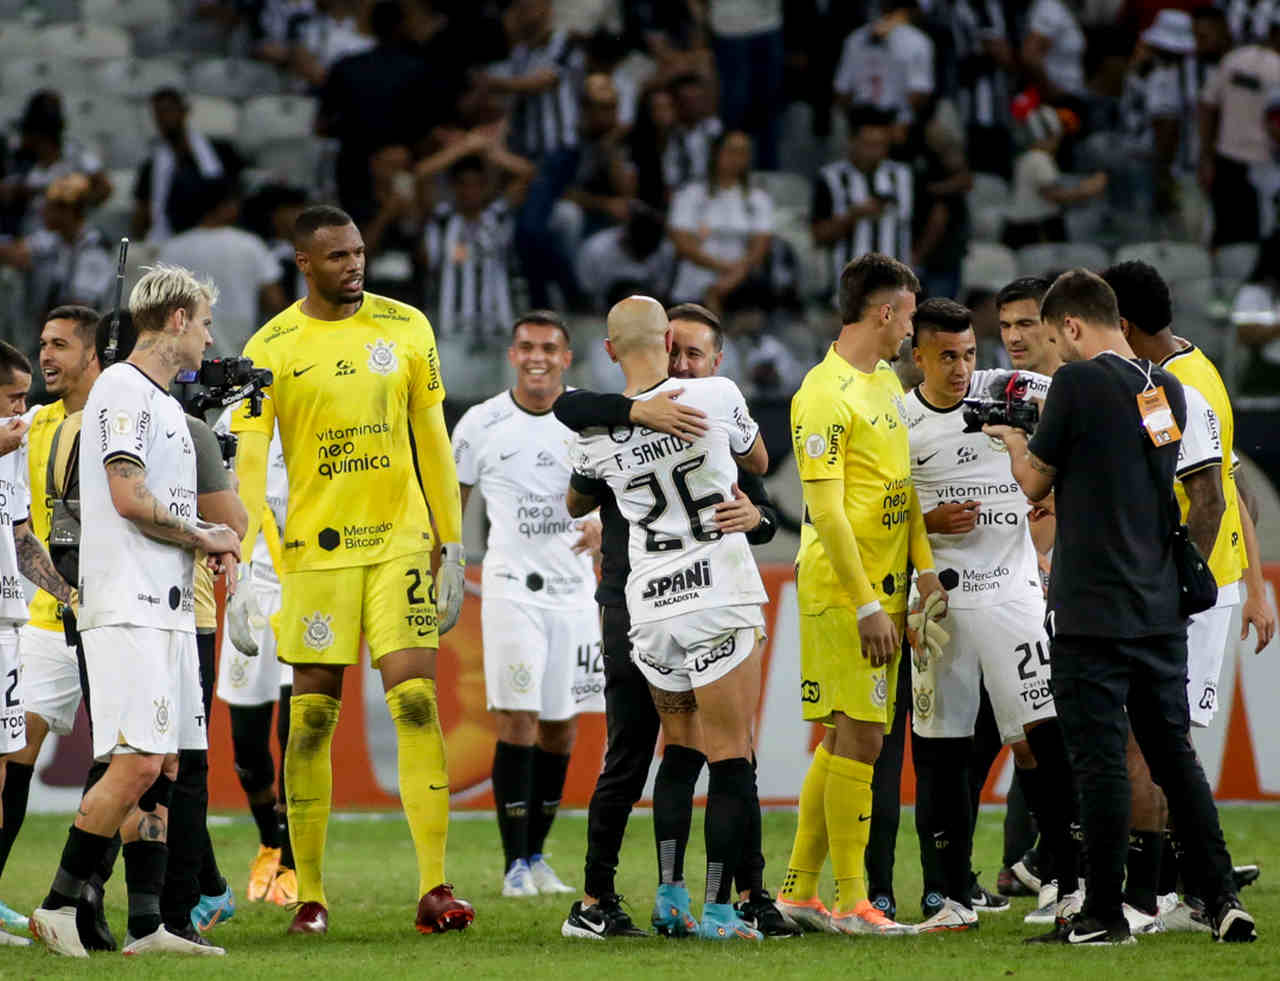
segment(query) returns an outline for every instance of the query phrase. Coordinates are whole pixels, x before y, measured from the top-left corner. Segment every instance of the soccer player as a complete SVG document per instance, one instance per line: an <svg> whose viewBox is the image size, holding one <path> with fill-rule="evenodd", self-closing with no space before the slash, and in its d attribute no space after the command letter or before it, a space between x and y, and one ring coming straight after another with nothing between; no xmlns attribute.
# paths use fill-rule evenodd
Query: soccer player
<svg viewBox="0 0 1280 981"><path fill-rule="evenodd" d="M599 624L591 605L595 581L590 548L600 538L598 521L576 522L563 508L570 477L568 450L573 434L550 413L573 357L565 323L551 311L533 311L515 320L508 357L517 374L515 387L467 410L453 431L453 445L464 507L475 487L483 494L490 532L483 565L482 621L487 702L498 726L492 780L505 861L502 894L512 897L571 892L543 857L543 847L558 808L577 730L577 715L604 710L604 685Z"/></svg>
<svg viewBox="0 0 1280 981"><path fill-rule="evenodd" d="M807 929L855 934L901 935L912 931L873 907L866 894L864 855L870 822L872 769L893 714L900 648L908 601L907 562L918 570L921 602L941 589L912 480L903 392L890 363L911 331L918 280L907 266L889 257L869 252L846 265L840 276L839 305L843 328L824 360L811 370L792 402L791 420L795 453L807 510L797 561L797 592L800 616L802 717L828 727L802 785L797 830L778 906ZM830 851L836 883L835 909L830 912L818 897L818 876Z"/></svg>
<svg viewBox="0 0 1280 981"><path fill-rule="evenodd" d="M759 808L751 762L751 719L759 696L763 587L744 535L716 528L714 506L731 499L738 465L759 474L767 468L767 452L740 392L732 382L715 378L675 380L669 377L670 324L660 304L649 297L632 296L613 306L608 318L608 353L623 366L629 395L647 399L682 387L681 399L707 413L708 434L692 442L639 427L602 427L580 435L573 449L575 477L568 492L569 513L581 516L599 505L591 486L606 482L628 522L630 567L626 588L634 662L648 681L666 736L676 745L704 747L710 774L704 829L707 855L706 897L697 934L706 939L761 939L761 933L745 924L729 902L735 871L745 856L747 829ZM561 929L567 937L591 927L576 924L572 915Z"/></svg>
<svg viewBox="0 0 1280 981"><path fill-rule="evenodd" d="M195 452L182 408L166 391L179 371L197 369L209 344L215 288L177 267L156 266L138 280L129 303L139 338L128 360L111 366L96 382L83 412L92 428L80 442L81 601L77 619L85 654L96 757L110 759L106 772L82 800L49 893L31 919L31 929L52 951L69 956L87 956L77 932L76 907L86 880L98 868L117 830L123 838L130 911L125 953L223 954L223 950L174 936L161 923L160 898L166 866L167 805L181 749L206 749L206 713L201 697L195 636L194 553L199 550L231 577L239 558L239 538L231 528L198 520Z"/></svg>
<svg viewBox="0 0 1280 981"><path fill-rule="evenodd" d="M1001 337L1013 368L1051 376L1062 361L1053 330L1040 320L1040 300L1052 284L1048 279L1033 276L1016 279L1005 286L997 294L995 300Z"/></svg>
<svg viewBox="0 0 1280 981"><path fill-rule="evenodd" d="M286 907L297 898L296 875L284 812L283 766L279 774L280 791L277 795L277 774L270 746L272 719L278 703L277 736L282 756L287 742L292 669L277 659L275 633L268 620L280 609L280 583L277 566L282 564L278 529L284 527L288 496L288 480L277 426L269 445L265 504L271 516L271 538L260 530L242 586L229 601L217 685L217 696L228 705L236 771L259 833L259 850L251 861L246 896L249 901L265 900ZM229 408L215 428L229 432L231 413Z"/></svg>
<svg viewBox="0 0 1280 981"><path fill-rule="evenodd" d="M419 882L416 927L423 934L465 928L475 916L470 904L455 897L443 874L449 800L444 741L438 717L434 676L437 638L456 623L462 603L463 573L460 497L443 412L444 388L431 325L415 307L364 292L365 247L360 233L346 212L323 204L302 211L295 225L296 257L308 294L267 323L247 343L244 354L275 374L259 417L238 409L230 428L241 437L236 464L250 521L245 547L255 542L265 500L269 440L278 423L292 502L285 524L278 657L294 667L289 739L284 761L289 830L297 868L299 907L289 930L301 934L327 933L328 915L323 876L325 838L332 797L331 743L338 719L344 669L357 663L362 632L380 674L397 734L400 792L418 859ZM430 566L433 521L443 547L436 576Z"/></svg>
<svg viewBox="0 0 1280 981"><path fill-rule="evenodd" d="M1274 617L1267 604L1257 555L1246 556L1246 543L1257 539L1236 483L1237 462L1233 449L1234 420L1229 395L1213 363L1194 344L1172 333L1172 300L1168 286L1154 267L1139 260L1113 264L1101 275L1115 293L1123 332L1135 354L1162 366L1182 382L1187 399L1188 422L1181 446L1174 487L1184 521L1190 514L1186 479L1209 469L1220 492L1222 516L1216 529L1193 529L1219 587L1217 605L1191 618L1187 631L1187 692L1191 726L1207 728L1216 714L1218 678L1229 642L1229 626L1235 607L1241 604L1241 582L1247 577L1249 603L1242 616L1244 630L1255 625L1260 651L1274 630ZM1133 934L1169 926L1158 914L1176 909L1177 850L1164 848L1163 834L1167 805L1162 792L1156 787L1131 732L1129 743L1129 773L1133 799L1124 910ZM1185 885L1193 903L1205 901L1193 880ZM1190 927L1191 916L1170 916L1171 921Z"/></svg>
<svg viewBox="0 0 1280 981"><path fill-rule="evenodd" d="M1078 855L1070 836L1075 807L1069 760L1055 717L1048 668L1048 638L1043 626L1045 609L1035 549L1026 524L1026 497L1008 475L1007 456L982 432L968 432L960 411L964 397L984 397L993 386L1005 386L1013 376L1010 372L976 371L977 345L968 309L948 299L929 299L914 313L913 358L924 380L905 397L912 459L912 474L941 583L948 591L948 611L941 624L951 638L935 656L918 644L912 667L913 753L917 775L916 821L925 873L925 919L918 932L969 929L978 923L970 901L971 811L955 804L968 796L974 732L982 686L987 690L1003 744L1010 746L1032 809L1055 846L1060 891L1064 898L1078 889ZM1043 399L1050 379L1024 371L1019 377L1029 382L1025 397Z"/></svg>
<svg viewBox="0 0 1280 981"><path fill-rule="evenodd" d="M595 597L601 608L609 748L590 803L585 895L570 917L592 921L578 936L626 936L631 920L618 904L612 883L629 812L639 798L648 775L659 724L647 683L632 662L624 587L629 570L627 550L628 527L607 487L596 486L603 525L601 581ZM679 746L667 740L653 789L654 828L660 880L652 919L660 933L686 933L693 922L683 872L695 785L706 759L697 746ZM692 441L706 432L705 413L677 401L679 392L636 401L619 394L598 394L575 389L560 397L553 408L561 421L577 432L601 425L626 426L633 422ZM723 337L718 316L703 306L687 302L667 309L672 332L669 371L673 378L703 378L717 374L723 357ZM759 826L748 831L746 860L740 865L735 884L739 894L738 912L745 922L768 936L793 936L798 929L780 914L764 885ZM743 531L752 546L769 542L777 530L777 516L760 477L739 467L735 497L716 506L716 522L722 531Z"/></svg>

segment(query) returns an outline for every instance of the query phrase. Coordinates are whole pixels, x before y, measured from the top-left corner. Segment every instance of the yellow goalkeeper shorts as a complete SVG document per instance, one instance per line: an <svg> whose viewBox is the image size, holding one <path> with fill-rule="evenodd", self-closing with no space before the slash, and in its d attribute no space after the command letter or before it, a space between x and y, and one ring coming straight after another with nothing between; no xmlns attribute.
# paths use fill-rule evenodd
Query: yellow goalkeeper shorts
<svg viewBox="0 0 1280 981"><path fill-rule="evenodd" d="M893 721L900 654L885 666L874 669L862 654L855 611L842 607L829 607L818 615L800 614L801 692L802 715L805 720L831 724L833 714L840 713L857 721L879 723L889 732ZM900 637L905 623L905 613L889 614Z"/></svg>

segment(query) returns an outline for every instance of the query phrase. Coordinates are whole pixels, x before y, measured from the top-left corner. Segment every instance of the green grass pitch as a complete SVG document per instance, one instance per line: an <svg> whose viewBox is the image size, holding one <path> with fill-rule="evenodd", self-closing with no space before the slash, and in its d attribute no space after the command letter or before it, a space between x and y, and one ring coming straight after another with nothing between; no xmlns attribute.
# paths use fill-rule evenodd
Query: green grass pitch
<svg viewBox="0 0 1280 981"><path fill-rule="evenodd" d="M417 886L414 854L402 818L335 820L330 824L327 874L332 930L325 938L295 938L284 935L290 914L276 907L242 902L248 862L257 847L254 827L244 818L212 829L221 864L240 900L235 918L210 935L228 950L227 958L154 957L127 962L118 954L94 954L88 962L56 958L39 948L0 947L0 978L233 978L240 981L291 979L514 979L518 981L697 977L720 971L724 977L964 981L977 978L1062 979L1152 978L1161 981L1280 977L1274 938L1280 935L1280 805L1223 807L1223 824L1236 862L1260 862L1264 875L1242 898L1258 920L1261 941L1249 946L1216 945L1204 934L1175 934L1144 938L1132 947L1082 950L1022 946L1020 940L1037 930L1020 922L1033 901L1016 899L1009 913L984 915L978 933L891 939L814 936L760 944L649 940L606 943L563 940L558 932L572 896L507 901L500 897L501 853L492 816L453 821L450 834L449 876L477 909L476 923L464 933L423 938L412 929ZM40 901L52 876L68 822L65 816L28 818L0 886L0 899L25 912ZM638 811L629 828L618 882L638 922L646 926L654 891L654 850L649 812ZM917 922L921 879L911 810L904 810L897 851L897 896L901 918ZM568 815L558 820L548 843L552 864L571 885L580 882L586 819ZM764 827L769 883L775 887L786 862L795 819L791 812L766 813ZM991 888L998 870L1001 811L982 814L975 850L975 865ZM701 813L697 814L687 864L696 915L702 882ZM110 925L121 938L125 924L123 869L119 864L108 893Z"/></svg>

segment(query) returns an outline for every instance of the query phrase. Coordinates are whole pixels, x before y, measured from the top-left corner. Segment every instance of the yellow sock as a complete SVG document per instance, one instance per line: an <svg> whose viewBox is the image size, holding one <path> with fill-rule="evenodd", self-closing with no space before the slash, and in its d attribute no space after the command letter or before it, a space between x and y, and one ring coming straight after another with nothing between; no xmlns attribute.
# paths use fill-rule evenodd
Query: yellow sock
<svg viewBox="0 0 1280 981"><path fill-rule="evenodd" d="M416 851L419 871L419 897L444 882L444 865L449 815L449 795L444 740L438 719L435 682L429 679L415 678L400 683L386 693L386 702L397 731L400 796Z"/></svg>
<svg viewBox="0 0 1280 981"><path fill-rule="evenodd" d="M787 870L779 897L791 901L806 901L816 896L818 889L818 878L827 857L827 824L824 806L825 793L831 756L820 743L815 752L802 786L799 801L797 826Z"/></svg>
<svg viewBox="0 0 1280 981"><path fill-rule="evenodd" d="M323 864L328 822L332 803L332 778L331 745L340 710L340 700L321 694L292 695L290 702L290 729L284 760L288 821L298 883L298 901L303 902L318 902L327 906L323 882Z"/></svg>
<svg viewBox="0 0 1280 981"><path fill-rule="evenodd" d="M824 804L836 891L833 913L850 913L858 902L867 898L864 859L869 836L872 801L873 765L833 755L830 759Z"/></svg>

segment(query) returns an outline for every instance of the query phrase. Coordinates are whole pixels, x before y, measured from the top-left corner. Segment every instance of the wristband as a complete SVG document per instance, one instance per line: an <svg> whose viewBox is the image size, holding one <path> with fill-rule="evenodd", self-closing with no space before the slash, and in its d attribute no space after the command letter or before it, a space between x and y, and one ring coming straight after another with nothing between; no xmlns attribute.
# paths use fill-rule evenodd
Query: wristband
<svg viewBox="0 0 1280 981"><path fill-rule="evenodd" d="M932 568L926 569L917 569L917 577L922 576L928 574L935 574L936 569Z"/></svg>
<svg viewBox="0 0 1280 981"><path fill-rule="evenodd" d="M881 611L882 607L880 601L877 599L858 608L856 614L858 621Z"/></svg>

